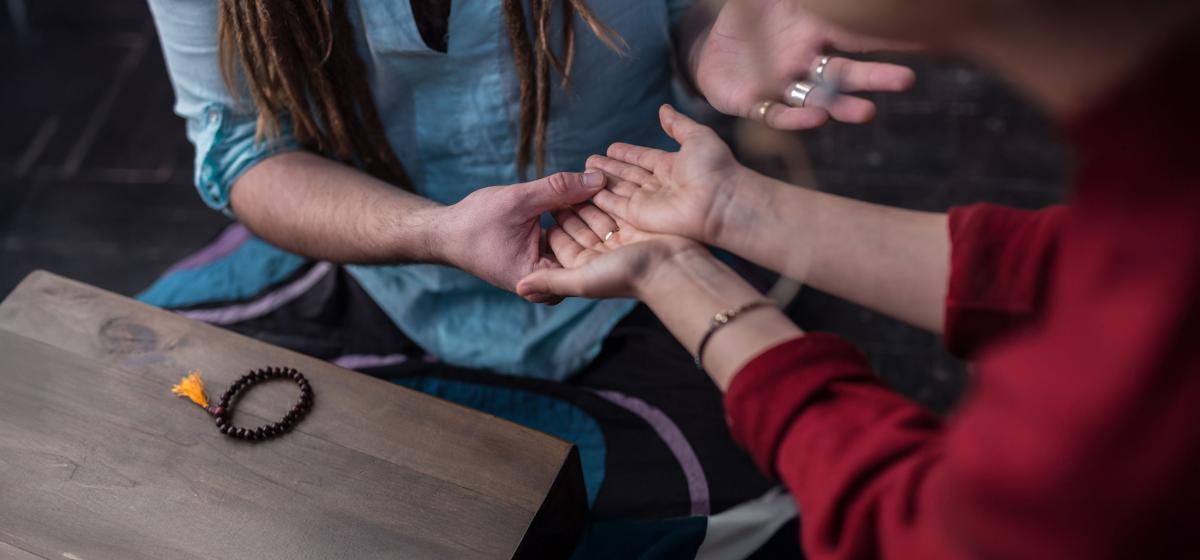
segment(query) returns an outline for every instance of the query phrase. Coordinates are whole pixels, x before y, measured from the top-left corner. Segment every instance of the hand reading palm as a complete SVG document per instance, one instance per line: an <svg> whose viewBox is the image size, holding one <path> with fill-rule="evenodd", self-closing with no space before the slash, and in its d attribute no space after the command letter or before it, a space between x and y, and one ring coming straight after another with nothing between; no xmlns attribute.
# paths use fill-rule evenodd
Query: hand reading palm
<svg viewBox="0 0 1200 560"><path fill-rule="evenodd" d="M637 284L649 275L656 265L674 254L691 249L703 249L696 243L679 236L648 233L609 215L589 203L554 212L558 224L548 232L548 243L561 268L547 268L535 271L517 284L517 293L534 303L556 303L561 297L574 296L596 298L637 297Z"/></svg>
<svg viewBox="0 0 1200 560"><path fill-rule="evenodd" d="M514 291L518 281L532 271L542 268L557 266L556 262L541 252L542 240L540 214L587 200L604 185L604 179L599 173L590 175L560 173L524 184L484 188L474 192L453 206L446 221L437 225L448 233L439 236L438 242L458 241L450 251L454 256L452 263L501 288Z"/></svg>

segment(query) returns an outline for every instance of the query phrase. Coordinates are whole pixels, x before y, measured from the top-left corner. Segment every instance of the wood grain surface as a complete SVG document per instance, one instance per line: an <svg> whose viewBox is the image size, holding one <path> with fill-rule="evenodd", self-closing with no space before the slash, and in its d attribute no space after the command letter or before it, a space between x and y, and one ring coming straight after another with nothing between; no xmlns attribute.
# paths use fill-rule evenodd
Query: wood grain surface
<svg viewBox="0 0 1200 560"><path fill-rule="evenodd" d="M490 558L562 556L568 553L582 525L585 500L578 457L570 444L524 427L42 272L32 274L0 306L0 556L96 559L291 558ZM277 440L255 444L222 437L202 409L170 394L169 387L190 369L201 369L211 394L218 394L246 370L270 365L296 367L308 376L315 392L315 408L296 430ZM238 405L237 423L250 426L275 420L294 402L296 386L279 380L254 389Z"/></svg>

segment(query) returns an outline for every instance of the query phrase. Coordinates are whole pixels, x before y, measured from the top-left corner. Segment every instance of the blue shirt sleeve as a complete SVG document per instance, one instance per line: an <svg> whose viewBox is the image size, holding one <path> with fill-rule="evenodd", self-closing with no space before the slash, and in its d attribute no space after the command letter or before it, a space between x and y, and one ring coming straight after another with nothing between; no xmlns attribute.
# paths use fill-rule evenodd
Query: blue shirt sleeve
<svg viewBox="0 0 1200 560"><path fill-rule="evenodd" d="M278 139L256 140L256 113L247 92L235 98L228 90L222 78L219 65L217 27L217 2L194 0L150 0L149 4L160 38L171 81L176 95L175 113L187 120L187 136L196 149L194 180L202 200L211 207L229 214L229 191L236 180L255 164L274 154L299 149L289 126L284 122Z"/></svg>

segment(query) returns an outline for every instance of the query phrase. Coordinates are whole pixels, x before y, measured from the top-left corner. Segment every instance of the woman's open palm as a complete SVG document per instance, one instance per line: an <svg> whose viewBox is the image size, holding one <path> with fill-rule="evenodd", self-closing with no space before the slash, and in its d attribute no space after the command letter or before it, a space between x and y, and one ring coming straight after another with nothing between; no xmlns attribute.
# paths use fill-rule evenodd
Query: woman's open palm
<svg viewBox="0 0 1200 560"><path fill-rule="evenodd" d="M659 112L664 130L682 146L679 152L670 152L625 144L613 144L608 151L608 156L592 156L587 167L605 172L609 177L608 188L594 196L596 206L608 213L645 231L678 235L701 241L714 239L721 222L722 214L731 203L740 173L747 171L736 160L728 147L712 129L699 124L665 104Z"/></svg>

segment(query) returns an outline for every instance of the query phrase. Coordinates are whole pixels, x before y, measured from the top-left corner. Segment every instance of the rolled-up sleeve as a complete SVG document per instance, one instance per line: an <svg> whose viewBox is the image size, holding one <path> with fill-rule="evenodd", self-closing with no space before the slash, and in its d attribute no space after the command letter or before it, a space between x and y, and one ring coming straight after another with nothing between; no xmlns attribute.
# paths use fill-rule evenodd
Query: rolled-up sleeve
<svg viewBox="0 0 1200 560"><path fill-rule="evenodd" d="M149 4L160 39L176 99L174 111L186 120L187 137L196 149L194 181L201 197L208 206L229 214L229 195L231 187L242 174L259 162L275 154L299 148L287 123L283 123L279 138L256 140L256 114L247 94L236 98L229 92L221 76L218 49L217 22L217 3L212 1L190 0L150 0Z"/></svg>

